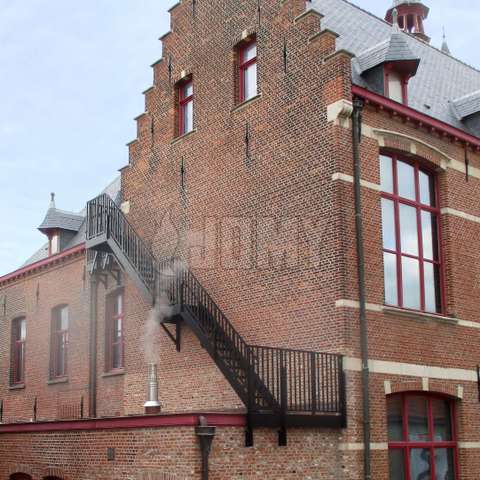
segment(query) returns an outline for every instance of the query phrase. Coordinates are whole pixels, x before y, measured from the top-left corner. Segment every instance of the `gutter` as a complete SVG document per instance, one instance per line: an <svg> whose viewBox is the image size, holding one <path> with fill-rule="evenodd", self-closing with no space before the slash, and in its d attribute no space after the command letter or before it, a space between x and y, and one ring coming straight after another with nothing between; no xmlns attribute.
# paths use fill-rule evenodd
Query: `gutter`
<svg viewBox="0 0 480 480"><path fill-rule="evenodd" d="M352 94L357 97L364 99L368 103L380 106L384 110L393 112L406 119L415 122L421 126L436 130L444 135L449 137L454 141L461 141L480 150L480 138L470 134L458 128L452 126L442 121L425 114L406 105L397 102L378 94L356 85L352 85Z"/></svg>
<svg viewBox="0 0 480 480"><path fill-rule="evenodd" d="M364 106L364 101L360 98L354 96L353 103L352 126L352 137L354 164L354 185L355 207L356 237L357 265L358 271L359 307L360 334L362 369L363 431L364 441L364 480L371 480L371 451L370 442L371 436L370 413L369 369L368 360L369 356L368 349L368 333L366 313L365 263L364 256L363 221L362 217L361 194L361 158L360 149L362 121L362 113Z"/></svg>

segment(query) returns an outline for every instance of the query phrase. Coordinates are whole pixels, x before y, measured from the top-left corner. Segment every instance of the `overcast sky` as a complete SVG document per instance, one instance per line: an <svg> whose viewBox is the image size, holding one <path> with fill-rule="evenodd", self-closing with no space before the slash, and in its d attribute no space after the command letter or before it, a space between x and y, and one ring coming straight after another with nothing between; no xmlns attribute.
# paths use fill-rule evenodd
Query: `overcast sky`
<svg viewBox="0 0 480 480"><path fill-rule="evenodd" d="M16 269L44 242L45 237L36 230L46 211L51 190L57 193L57 207L78 212L84 207L86 200L96 195L117 175L117 170L128 162L126 143L136 136L134 117L144 111L144 99L140 92L152 85L152 69L148 66L161 57L161 45L158 38L169 29L168 9L176 0L84 0L80 2L65 0L0 0L0 216L2 223L0 242L0 275ZM441 45L442 28L445 24L450 50L461 59L475 66L480 66L480 49L473 47L478 40L478 23L480 16L473 0L426 0L432 11L426 27L434 45ZM355 0L358 5L382 17L392 0Z"/></svg>

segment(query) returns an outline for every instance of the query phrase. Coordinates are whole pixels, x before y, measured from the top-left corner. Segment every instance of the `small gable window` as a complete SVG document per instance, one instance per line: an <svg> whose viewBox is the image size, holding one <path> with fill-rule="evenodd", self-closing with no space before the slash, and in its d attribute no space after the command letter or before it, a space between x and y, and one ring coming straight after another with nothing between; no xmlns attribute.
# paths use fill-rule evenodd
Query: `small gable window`
<svg viewBox="0 0 480 480"><path fill-rule="evenodd" d="M12 335L11 358L11 385L20 385L24 383L25 379L25 353L26 331L26 318L18 318L12 321Z"/></svg>
<svg viewBox="0 0 480 480"><path fill-rule="evenodd" d="M51 357L51 378L53 379L67 377L67 352L68 342L69 320L69 313L68 306L61 306L55 308L52 312L52 324Z"/></svg>
<svg viewBox="0 0 480 480"><path fill-rule="evenodd" d="M240 103L250 100L258 94L257 73L257 44L255 38L251 38L250 40L243 42L238 48L238 62L239 66L238 79L239 90L238 97Z"/></svg>
<svg viewBox="0 0 480 480"><path fill-rule="evenodd" d="M193 131L194 125L194 92L193 81L190 77L189 79L180 83L178 87L178 135L181 136Z"/></svg>
<svg viewBox="0 0 480 480"><path fill-rule="evenodd" d="M398 69L394 63L384 65L385 85L385 96L399 103L408 104L408 85L411 75L407 72Z"/></svg>
<svg viewBox="0 0 480 480"><path fill-rule="evenodd" d="M49 240L49 247L50 255L54 255L60 252L60 239L59 234L60 233L57 232L53 233Z"/></svg>

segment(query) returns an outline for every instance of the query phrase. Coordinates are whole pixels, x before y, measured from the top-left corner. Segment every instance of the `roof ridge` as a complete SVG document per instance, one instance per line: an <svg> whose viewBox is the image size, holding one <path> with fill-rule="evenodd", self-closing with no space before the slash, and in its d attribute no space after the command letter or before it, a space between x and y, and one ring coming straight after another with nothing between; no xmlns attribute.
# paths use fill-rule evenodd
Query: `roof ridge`
<svg viewBox="0 0 480 480"><path fill-rule="evenodd" d="M448 54L432 44L421 39L412 34L407 32L402 32L414 39L429 47L442 54L466 66L479 73L480 73L480 68L472 65L450 54ZM391 24L380 17L369 11L359 6L348 0L339 0L359 10L377 20L391 27Z"/></svg>

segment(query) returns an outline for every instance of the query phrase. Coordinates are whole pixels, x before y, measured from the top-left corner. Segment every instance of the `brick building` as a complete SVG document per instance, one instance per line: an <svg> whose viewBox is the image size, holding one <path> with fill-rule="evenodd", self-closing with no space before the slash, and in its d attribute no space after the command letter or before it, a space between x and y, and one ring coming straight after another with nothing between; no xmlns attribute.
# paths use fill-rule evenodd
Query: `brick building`
<svg viewBox="0 0 480 480"><path fill-rule="evenodd" d="M480 72L452 57L445 42L440 50L430 44L424 23L430 10L420 1L395 0L382 20L344 0L184 0L171 8L171 31L162 37L164 57L153 64L153 86L144 92L146 109L137 119L138 137L129 144L130 160L118 179L79 214L58 210L53 200L40 227L49 242L20 269L0 278L0 477L7 479L200 479L256 479L479 480L480 459L478 305L480 257L474 248L480 225ZM213 439L208 466L208 439Z"/></svg>

